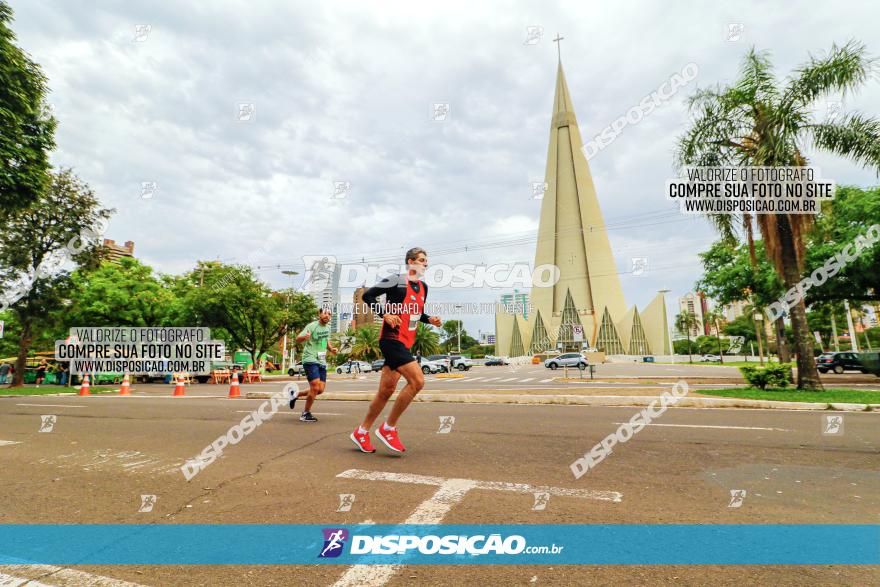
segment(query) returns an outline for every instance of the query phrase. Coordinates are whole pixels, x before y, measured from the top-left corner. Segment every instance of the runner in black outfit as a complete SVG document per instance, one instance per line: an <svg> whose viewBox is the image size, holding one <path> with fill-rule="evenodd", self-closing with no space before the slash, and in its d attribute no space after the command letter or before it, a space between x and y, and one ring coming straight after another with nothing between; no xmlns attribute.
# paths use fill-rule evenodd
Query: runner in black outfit
<svg viewBox="0 0 880 587"><path fill-rule="evenodd" d="M383 319L379 344L385 360L381 375L378 392L372 401L364 422L349 436L362 452L374 452L369 436L369 430L395 390L401 374L408 383L400 392L385 423L376 430L377 436L391 451L404 453L405 449L399 439L396 427L397 421L424 384L424 377L420 366L410 352L419 322L440 326L442 322L439 317L426 315L423 311L428 289L426 284L419 279L427 266L427 256L422 248L411 248L406 255L407 274L387 278L365 292L362 297L363 301ZM377 304L377 298L385 295L385 304Z"/></svg>

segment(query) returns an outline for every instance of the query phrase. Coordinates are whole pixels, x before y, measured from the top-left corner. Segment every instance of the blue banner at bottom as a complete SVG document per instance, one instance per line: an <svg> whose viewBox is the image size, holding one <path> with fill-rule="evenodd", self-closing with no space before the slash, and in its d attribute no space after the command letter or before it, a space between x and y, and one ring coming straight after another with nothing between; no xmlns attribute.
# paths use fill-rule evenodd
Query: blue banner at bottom
<svg viewBox="0 0 880 587"><path fill-rule="evenodd" d="M191 565L232 564L255 565L323 564L493 564L568 565L572 564L663 565L681 564L688 565L813 565L817 564L880 565L880 525L344 525L153 525L0 525L0 564Z"/></svg>

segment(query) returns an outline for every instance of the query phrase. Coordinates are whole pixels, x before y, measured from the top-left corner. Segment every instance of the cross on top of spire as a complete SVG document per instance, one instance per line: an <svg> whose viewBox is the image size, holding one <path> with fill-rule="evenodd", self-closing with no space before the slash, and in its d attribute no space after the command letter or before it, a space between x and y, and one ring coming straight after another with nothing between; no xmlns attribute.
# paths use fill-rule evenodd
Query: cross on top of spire
<svg viewBox="0 0 880 587"><path fill-rule="evenodd" d="M557 33L557 37L552 41L556 43L557 43L558 57L558 58L561 63L561 42L564 38L565 37L561 37L559 33Z"/></svg>

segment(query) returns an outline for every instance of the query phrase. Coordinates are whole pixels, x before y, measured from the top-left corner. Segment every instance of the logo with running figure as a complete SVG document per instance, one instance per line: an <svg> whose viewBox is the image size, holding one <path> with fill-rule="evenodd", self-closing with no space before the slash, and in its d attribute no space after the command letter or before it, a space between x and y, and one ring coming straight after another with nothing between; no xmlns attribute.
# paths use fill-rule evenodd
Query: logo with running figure
<svg viewBox="0 0 880 587"><path fill-rule="evenodd" d="M300 291L306 293L316 293L321 292L330 287L334 271L337 265L336 256L314 256L307 255L303 257L303 262L306 269Z"/></svg>
<svg viewBox="0 0 880 587"><path fill-rule="evenodd" d="M341 528L324 528L322 530L324 537L323 548L318 558L336 558L343 552L345 543L349 536L348 530Z"/></svg>
<svg viewBox="0 0 880 587"><path fill-rule="evenodd" d="M822 435L838 435L843 433L844 423L842 415L823 415Z"/></svg>

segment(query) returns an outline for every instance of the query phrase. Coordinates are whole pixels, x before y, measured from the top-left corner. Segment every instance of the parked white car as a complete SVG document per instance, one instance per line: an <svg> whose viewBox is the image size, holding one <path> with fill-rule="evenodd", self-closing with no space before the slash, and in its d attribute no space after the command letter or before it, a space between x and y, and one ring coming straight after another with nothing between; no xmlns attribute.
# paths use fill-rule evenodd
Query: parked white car
<svg viewBox="0 0 880 587"><path fill-rule="evenodd" d="M584 370L588 365L587 359L580 353L564 353L554 357L548 358L544 363L544 367L554 370L560 367L576 367Z"/></svg>
<svg viewBox="0 0 880 587"><path fill-rule="evenodd" d="M434 374L446 371L446 366L445 362L442 363L438 361L431 361L424 357L419 357L419 363L424 374Z"/></svg>
<svg viewBox="0 0 880 587"><path fill-rule="evenodd" d="M336 370L337 374L357 372L365 373L373 371L371 363L356 361L348 361L338 366Z"/></svg>

